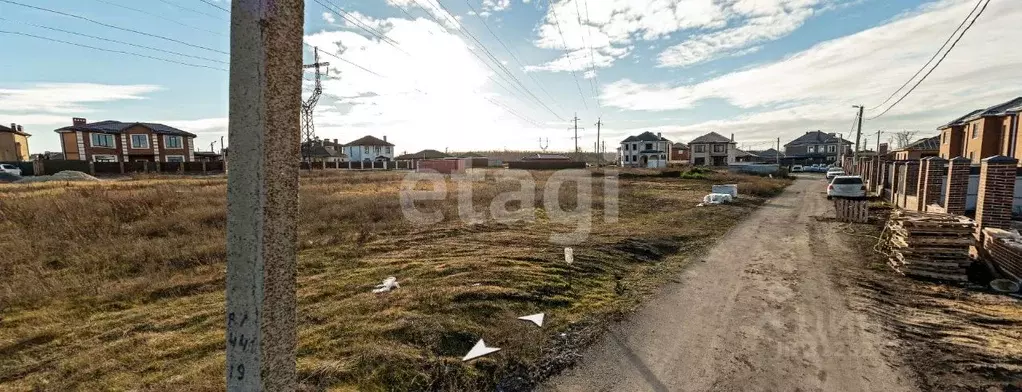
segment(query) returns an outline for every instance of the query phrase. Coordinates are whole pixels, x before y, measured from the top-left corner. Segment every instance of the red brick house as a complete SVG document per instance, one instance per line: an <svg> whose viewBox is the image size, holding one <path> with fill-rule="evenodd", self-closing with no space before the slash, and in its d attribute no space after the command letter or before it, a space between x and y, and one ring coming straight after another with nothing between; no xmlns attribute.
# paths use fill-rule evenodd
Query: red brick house
<svg viewBox="0 0 1022 392"><path fill-rule="evenodd" d="M99 162L123 162L140 161L163 162L196 162L193 151L194 134L162 124L134 122L104 121L89 123L83 118L73 118L73 125L54 130L60 135L63 152L66 160L81 160Z"/></svg>
<svg viewBox="0 0 1022 392"><path fill-rule="evenodd" d="M973 111L938 128L941 132L939 154L943 158L948 159L958 157L965 157L970 159L974 164L978 164L984 158L997 155L1009 156L1017 159L1022 158L1022 137L1019 137L1019 114L1022 110L1022 96L984 109Z"/></svg>

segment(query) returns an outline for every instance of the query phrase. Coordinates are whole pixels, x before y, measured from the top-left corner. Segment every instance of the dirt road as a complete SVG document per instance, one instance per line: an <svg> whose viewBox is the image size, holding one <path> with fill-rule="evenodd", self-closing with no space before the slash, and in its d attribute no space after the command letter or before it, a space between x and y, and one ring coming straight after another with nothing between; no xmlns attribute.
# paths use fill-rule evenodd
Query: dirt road
<svg viewBox="0 0 1022 392"><path fill-rule="evenodd" d="M868 249L851 249L833 223L816 221L815 216L833 216L832 207L824 198L824 180L805 176L740 224L705 256L705 261L686 269L678 283L667 287L627 321L610 327L603 340L588 351L578 366L551 380L542 390L559 391L915 391L912 381L900 370L889 365L885 358L893 345L865 316L849 309L849 299L834 284L831 270L836 258L856 258Z"/></svg>

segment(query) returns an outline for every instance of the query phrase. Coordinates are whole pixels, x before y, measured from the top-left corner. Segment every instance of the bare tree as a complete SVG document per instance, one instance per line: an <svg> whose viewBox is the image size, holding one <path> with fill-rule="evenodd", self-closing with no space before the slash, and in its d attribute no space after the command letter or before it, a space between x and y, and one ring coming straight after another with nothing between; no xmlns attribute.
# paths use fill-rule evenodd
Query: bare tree
<svg viewBox="0 0 1022 392"><path fill-rule="evenodd" d="M918 131L905 130L901 131L891 133L890 141L894 144L895 148L903 148L909 145L913 140Z"/></svg>

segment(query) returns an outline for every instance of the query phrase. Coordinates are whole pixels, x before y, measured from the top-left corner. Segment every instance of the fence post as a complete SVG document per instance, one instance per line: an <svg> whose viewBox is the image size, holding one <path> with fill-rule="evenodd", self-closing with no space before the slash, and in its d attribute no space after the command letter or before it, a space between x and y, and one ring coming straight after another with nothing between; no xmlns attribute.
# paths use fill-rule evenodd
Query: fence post
<svg viewBox="0 0 1022 392"><path fill-rule="evenodd" d="M94 176L96 174L94 162L90 161L89 160L88 165L89 174Z"/></svg>
<svg viewBox="0 0 1022 392"><path fill-rule="evenodd" d="M982 241L982 229L989 228L1011 229L1012 209L1017 171L1017 160L1006 156L992 156L982 160L979 181L979 192L977 198L977 207L975 216L976 226L976 237Z"/></svg>
<svg viewBox="0 0 1022 392"><path fill-rule="evenodd" d="M351 170L352 168L352 161L350 160L348 161L347 162L348 166L348 170Z"/></svg>
<svg viewBox="0 0 1022 392"><path fill-rule="evenodd" d="M891 164L892 181L891 186L890 202L896 206L898 205L898 195L903 192L902 178L903 176L902 169L904 166L905 162L901 161L896 161Z"/></svg>
<svg viewBox="0 0 1022 392"><path fill-rule="evenodd" d="M929 157L924 159L925 171L923 172L920 202L920 211L927 211L929 205L934 204L939 204L940 202L941 180L946 171L945 166L947 161L938 157Z"/></svg>
<svg viewBox="0 0 1022 392"><path fill-rule="evenodd" d="M40 160L35 160L37 161L33 161L33 175L38 176L44 175L45 173L45 166L44 161Z"/></svg>
<svg viewBox="0 0 1022 392"><path fill-rule="evenodd" d="M122 160L119 161L120 173L123 174L125 173L125 167L124 163L126 163Z"/></svg>
<svg viewBox="0 0 1022 392"><path fill-rule="evenodd" d="M207 163L206 161L202 161L201 163L202 173L203 175L207 174Z"/></svg>
<svg viewBox="0 0 1022 392"><path fill-rule="evenodd" d="M949 160L948 177L945 187L944 206L946 213L957 215L964 215L966 210L966 203L971 163L970 159L963 157L957 157Z"/></svg>

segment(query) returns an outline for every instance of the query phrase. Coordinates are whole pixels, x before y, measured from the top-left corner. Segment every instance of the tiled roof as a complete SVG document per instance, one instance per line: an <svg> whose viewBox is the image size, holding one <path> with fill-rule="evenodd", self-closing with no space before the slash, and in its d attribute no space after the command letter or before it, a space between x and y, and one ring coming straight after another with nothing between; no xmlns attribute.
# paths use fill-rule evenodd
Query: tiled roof
<svg viewBox="0 0 1022 392"><path fill-rule="evenodd" d="M396 160L421 159L432 159L447 158L452 156L437 150L427 149L414 153L401 155L394 158Z"/></svg>
<svg viewBox="0 0 1022 392"><path fill-rule="evenodd" d="M940 150L940 135L927 138L921 139L914 142L899 150L899 151L910 150Z"/></svg>
<svg viewBox="0 0 1022 392"><path fill-rule="evenodd" d="M730 139L715 132L710 132L710 133L700 136L696 138L689 142L689 146L693 143L707 143L732 142Z"/></svg>
<svg viewBox="0 0 1022 392"><path fill-rule="evenodd" d="M735 157L757 156L759 156L751 152L744 151L739 149L735 149Z"/></svg>
<svg viewBox="0 0 1022 392"><path fill-rule="evenodd" d="M937 128L939 130L945 129L953 126L964 125L965 119L977 114L983 111L982 109L972 111L967 114L953 120L952 121Z"/></svg>
<svg viewBox="0 0 1022 392"><path fill-rule="evenodd" d="M836 143L840 141L847 144L851 144L850 141L840 138L834 133L826 133L818 130L816 131L810 131L786 144L784 146L793 146L817 143Z"/></svg>
<svg viewBox="0 0 1022 392"><path fill-rule="evenodd" d="M673 147L682 150L687 150L688 148L688 146L684 143L678 142L673 144Z"/></svg>
<svg viewBox="0 0 1022 392"><path fill-rule="evenodd" d="M185 136L190 137L196 137L196 135L179 129L162 124L156 123L132 122L124 122L109 120L79 125L74 125L57 129L56 132L69 131L86 131L119 134L128 128L138 125L145 127L157 134Z"/></svg>
<svg viewBox="0 0 1022 392"><path fill-rule="evenodd" d="M1018 109L1022 104L1022 97L1018 97L1011 100L987 108L981 111L974 112L962 121L971 121L982 117L993 116L1002 116L1012 112L1018 111Z"/></svg>
<svg viewBox="0 0 1022 392"><path fill-rule="evenodd" d="M31 135L22 131L18 131L17 129L12 129L12 128L1 125L0 126L0 132L8 132L17 134L25 136L31 136Z"/></svg>
<svg viewBox="0 0 1022 392"><path fill-rule="evenodd" d="M770 148L770 149L759 151L748 151L751 153L761 158L772 159L777 158L778 154L782 157L784 157L784 153L779 153L775 148Z"/></svg>
<svg viewBox="0 0 1022 392"><path fill-rule="evenodd" d="M395 145L388 142L372 136L368 135L361 138L355 140L351 142L345 144L345 146L393 146Z"/></svg>
<svg viewBox="0 0 1022 392"><path fill-rule="evenodd" d="M649 141L669 141L669 140L661 136L652 133L652 132L647 131L637 135L633 136L629 136L629 137L622 141L622 143L628 142Z"/></svg>

